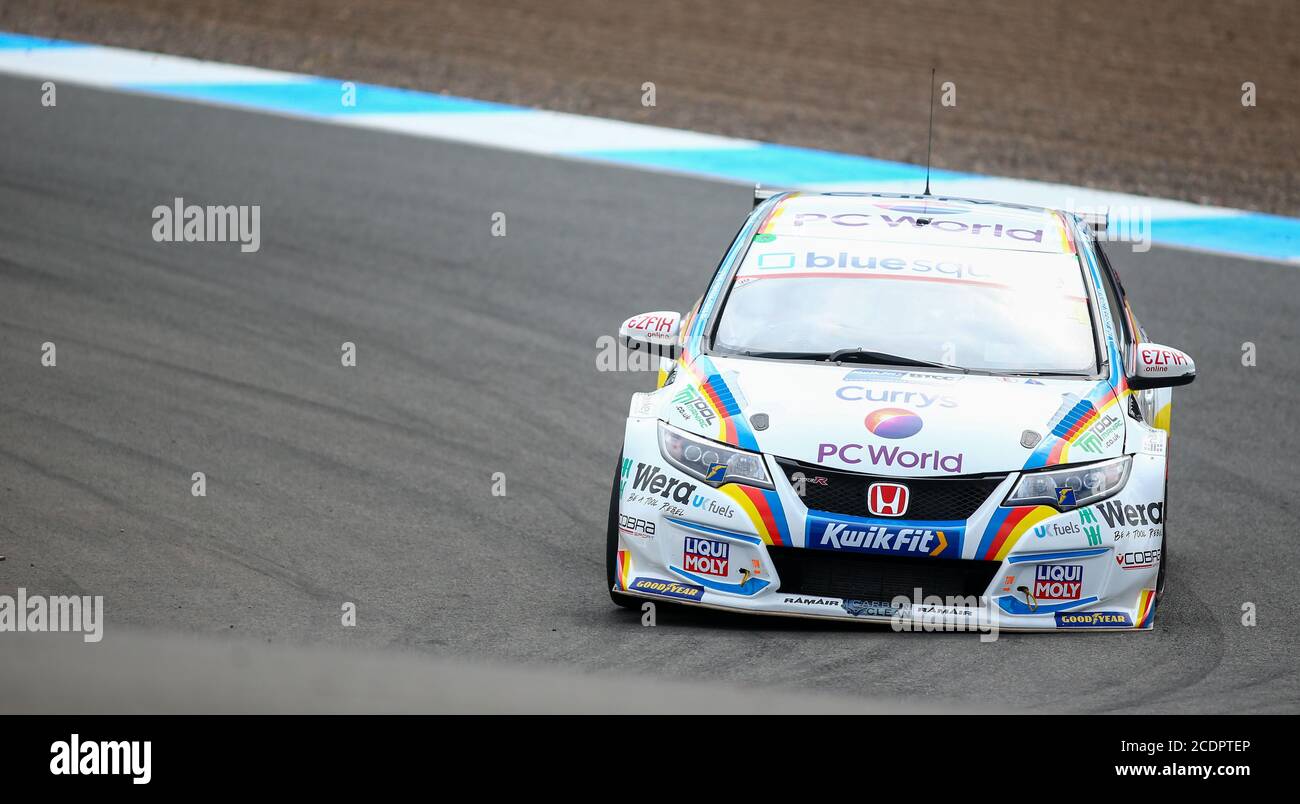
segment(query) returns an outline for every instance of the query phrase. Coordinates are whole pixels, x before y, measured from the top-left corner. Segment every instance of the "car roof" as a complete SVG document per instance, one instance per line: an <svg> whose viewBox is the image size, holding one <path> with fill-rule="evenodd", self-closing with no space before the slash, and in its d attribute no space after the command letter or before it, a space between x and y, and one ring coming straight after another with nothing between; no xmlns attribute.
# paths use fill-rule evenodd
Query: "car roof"
<svg viewBox="0 0 1300 804"><path fill-rule="evenodd" d="M976 199L891 193L793 192L774 197L755 232L755 237L778 236L821 237L844 241L924 244L972 248L1076 254L1073 216L1052 209Z"/></svg>

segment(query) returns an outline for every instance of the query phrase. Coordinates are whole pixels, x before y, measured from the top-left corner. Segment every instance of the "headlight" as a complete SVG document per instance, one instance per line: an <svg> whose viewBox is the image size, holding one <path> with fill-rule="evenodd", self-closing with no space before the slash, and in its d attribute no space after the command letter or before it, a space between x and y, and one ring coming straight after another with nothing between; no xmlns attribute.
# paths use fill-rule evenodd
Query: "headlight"
<svg viewBox="0 0 1300 804"><path fill-rule="evenodd" d="M1047 471L1035 471L1024 474L1005 501L1003 506L1047 505L1063 512L1090 504L1115 494L1125 485L1131 467L1131 455L1119 458L1097 463Z"/></svg>
<svg viewBox="0 0 1300 804"><path fill-rule="evenodd" d="M659 444L662 456L666 461L682 471L714 487L727 483L738 483L772 489L773 485L761 456L688 433L661 421L658 425Z"/></svg>

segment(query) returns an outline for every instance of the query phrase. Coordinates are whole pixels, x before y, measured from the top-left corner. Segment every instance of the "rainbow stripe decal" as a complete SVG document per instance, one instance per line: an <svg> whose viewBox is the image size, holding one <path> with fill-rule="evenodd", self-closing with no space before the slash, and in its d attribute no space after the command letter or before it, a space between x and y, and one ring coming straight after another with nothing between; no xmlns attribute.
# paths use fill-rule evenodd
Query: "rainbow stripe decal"
<svg viewBox="0 0 1300 804"><path fill-rule="evenodd" d="M621 549L617 554L616 588L620 590L628 590L628 577L630 573L630 552Z"/></svg>
<svg viewBox="0 0 1300 804"><path fill-rule="evenodd" d="M1100 381L1090 395L1076 404L1071 410L1067 412L1029 458L1023 469L1027 470L1067 463L1070 446L1080 437L1100 418L1101 414L1117 404L1129 392L1124 386L1117 390L1104 381Z"/></svg>
<svg viewBox="0 0 1300 804"><path fill-rule="evenodd" d="M1078 403L1062 417L1061 421L1052 429L1051 434L1056 437L1071 440L1080 432L1098 419L1099 413L1091 401L1085 399Z"/></svg>
<svg viewBox="0 0 1300 804"><path fill-rule="evenodd" d="M1100 311L1114 384L1105 380L1098 381L1092 392L1084 399L1080 401L1057 422L1050 433L1030 456L1023 468L1027 470L1068 463L1070 445L1086 432L1101 415L1131 393L1122 371L1115 371L1115 367L1123 366L1111 320L1109 303L1105 294L1098 266L1090 248L1076 252L1082 254L1092 280Z"/></svg>
<svg viewBox="0 0 1300 804"><path fill-rule="evenodd" d="M741 416L741 410L733 394L707 357L701 356L692 361L682 364L682 368L698 388L705 399L718 416L718 429L715 435L716 440L753 451L757 451L757 444L751 432ZM742 431L747 438L742 439Z"/></svg>
<svg viewBox="0 0 1300 804"><path fill-rule="evenodd" d="M1145 589L1140 592L1138 600L1136 623L1135 629L1148 629L1153 627L1156 595L1154 589Z"/></svg>
<svg viewBox="0 0 1300 804"><path fill-rule="evenodd" d="M717 440L755 453L762 452L751 427L745 419L734 394L708 357L700 354L692 361L682 363L682 368L695 383L708 403L718 415ZM765 543L771 545L790 545L789 529L783 506L776 491L732 483L720 486L719 491L731 498L749 518L756 532Z"/></svg>
<svg viewBox="0 0 1300 804"><path fill-rule="evenodd" d="M1038 523L1058 513L1055 509L1049 506L1025 506L1021 507L1001 507L996 510L986 528L974 556L986 560L1003 560L1024 534L1031 531Z"/></svg>
<svg viewBox="0 0 1300 804"><path fill-rule="evenodd" d="M789 530L782 504L777 492L733 483L720 486L718 490L733 500L748 517L756 532L766 545L790 546Z"/></svg>

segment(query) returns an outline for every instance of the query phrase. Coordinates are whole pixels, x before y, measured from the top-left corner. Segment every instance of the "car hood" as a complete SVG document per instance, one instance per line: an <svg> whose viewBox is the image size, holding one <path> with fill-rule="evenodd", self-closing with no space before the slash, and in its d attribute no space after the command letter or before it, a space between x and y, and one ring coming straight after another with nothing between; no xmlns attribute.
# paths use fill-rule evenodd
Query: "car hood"
<svg viewBox="0 0 1300 804"><path fill-rule="evenodd" d="M1008 472L1024 468L1036 452L1052 455L1035 464L1078 463L1121 455L1124 448L1124 418L1113 406L1099 411L1092 401L1109 393L1106 382L1088 379L1004 377L912 369L701 356L687 366L685 387L680 381L671 386L664 418L683 429L766 453L803 462L871 474L906 477ZM719 416L715 419L697 413L702 400Z"/></svg>

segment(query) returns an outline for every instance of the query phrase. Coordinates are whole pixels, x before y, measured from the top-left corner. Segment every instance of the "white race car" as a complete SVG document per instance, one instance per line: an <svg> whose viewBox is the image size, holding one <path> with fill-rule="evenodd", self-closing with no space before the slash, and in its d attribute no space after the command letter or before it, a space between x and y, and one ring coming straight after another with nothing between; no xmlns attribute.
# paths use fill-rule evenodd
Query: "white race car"
<svg viewBox="0 0 1300 804"><path fill-rule="evenodd" d="M636 608L647 598L753 613L920 625L922 617L981 618L1002 630L1150 629L1163 588L1168 552L1165 528L1171 390L1194 379L1194 362L1181 351L1147 341L1089 221L1061 211L968 199L876 193L781 193L757 203L700 300L689 313L653 312L626 319L619 333L623 345L659 355L658 390L633 396L611 499L607 539L607 581L615 603Z"/></svg>

